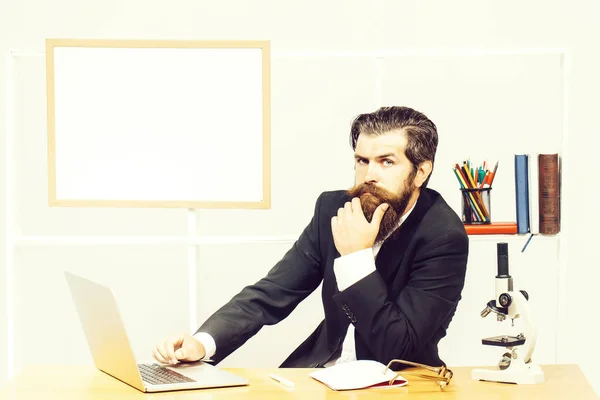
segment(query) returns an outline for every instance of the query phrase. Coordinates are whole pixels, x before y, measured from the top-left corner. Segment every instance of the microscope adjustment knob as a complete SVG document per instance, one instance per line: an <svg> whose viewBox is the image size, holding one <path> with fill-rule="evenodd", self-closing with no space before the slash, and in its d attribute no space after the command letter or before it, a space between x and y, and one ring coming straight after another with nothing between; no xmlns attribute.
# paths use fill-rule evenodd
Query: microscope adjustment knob
<svg viewBox="0 0 600 400"><path fill-rule="evenodd" d="M483 318L490 314L492 311L489 306L488 308L486 305L486 308L482 311L480 315L481 315L482 319Z"/></svg>
<svg viewBox="0 0 600 400"><path fill-rule="evenodd" d="M499 297L499 302L502 307L507 308L509 307L512 302L512 299L510 295L506 293L502 293Z"/></svg>
<svg viewBox="0 0 600 400"><path fill-rule="evenodd" d="M525 297L526 300L530 300L529 299L528 293L524 290L520 290L521 294Z"/></svg>

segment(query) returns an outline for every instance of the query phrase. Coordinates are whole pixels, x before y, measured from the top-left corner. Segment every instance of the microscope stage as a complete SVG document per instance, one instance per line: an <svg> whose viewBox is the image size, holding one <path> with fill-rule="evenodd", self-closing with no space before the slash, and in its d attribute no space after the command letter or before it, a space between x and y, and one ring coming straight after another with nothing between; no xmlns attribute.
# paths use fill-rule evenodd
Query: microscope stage
<svg viewBox="0 0 600 400"><path fill-rule="evenodd" d="M487 338L482 339L482 344L487 345L497 346L504 347L512 347L522 345L525 343L525 337L521 335L517 337L517 336L500 335L498 336Z"/></svg>

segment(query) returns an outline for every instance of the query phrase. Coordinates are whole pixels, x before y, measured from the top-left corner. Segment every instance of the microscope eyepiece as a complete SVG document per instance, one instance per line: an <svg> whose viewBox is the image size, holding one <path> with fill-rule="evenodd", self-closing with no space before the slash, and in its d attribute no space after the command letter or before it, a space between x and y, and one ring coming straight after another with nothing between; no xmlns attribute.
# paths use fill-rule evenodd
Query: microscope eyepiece
<svg viewBox="0 0 600 400"><path fill-rule="evenodd" d="M505 242L498 242L497 245L497 267L498 273L497 278L510 278L509 272L508 253L508 244Z"/></svg>

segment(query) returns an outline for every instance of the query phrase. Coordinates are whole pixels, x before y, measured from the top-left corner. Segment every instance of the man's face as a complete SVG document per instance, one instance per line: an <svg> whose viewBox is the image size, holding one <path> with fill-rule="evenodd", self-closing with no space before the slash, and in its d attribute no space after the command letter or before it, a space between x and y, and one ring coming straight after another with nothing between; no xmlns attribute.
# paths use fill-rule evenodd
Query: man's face
<svg viewBox="0 0 600 400"><path fill-rule="evenodd" d="M393 131L380 135L369 135L361 134L358 138L355 153L355 186L347 192L352 197L359 197L366 218L370 222L376 208L383 203L387 203L391 206L386 212L380 226L380 230L376 240L382 240L396 227L402 215L406 212L407 206L417 189L415 185L415 174L413 164L405 157L406 139L405 134L401 131Z"/></svg>

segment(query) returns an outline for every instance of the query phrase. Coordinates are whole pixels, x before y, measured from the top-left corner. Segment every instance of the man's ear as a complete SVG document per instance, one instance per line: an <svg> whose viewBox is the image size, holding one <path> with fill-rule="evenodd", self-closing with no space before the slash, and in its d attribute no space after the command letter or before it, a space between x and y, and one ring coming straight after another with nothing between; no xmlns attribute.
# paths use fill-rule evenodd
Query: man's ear
<svg viewBox="0 0 600 400"><path fill-rule="evenodd" d="M430 161L425 161L419 165L414 181L415 186L419 188L422 186L425 181L430 175L432 171L432 162Z"/></svg>

